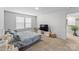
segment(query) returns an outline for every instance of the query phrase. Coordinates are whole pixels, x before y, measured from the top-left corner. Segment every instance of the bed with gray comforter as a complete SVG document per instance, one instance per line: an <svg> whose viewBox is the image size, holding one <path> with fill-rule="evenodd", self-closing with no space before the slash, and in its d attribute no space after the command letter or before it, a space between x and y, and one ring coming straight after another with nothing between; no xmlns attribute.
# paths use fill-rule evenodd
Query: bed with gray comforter
<svg viewBox="0 0 79 59"><path fill-rule="evenodd" d="M30 45L35 42L39 40L40 40L40 35L37 33L29 31L24 31L20 32L17 32L18 37L16 38L15 39L16 35L15 36L13 42L12 40L12 45L13 43L16 47L20 48ZM16 40L17 39L19 40Z"/></svg>

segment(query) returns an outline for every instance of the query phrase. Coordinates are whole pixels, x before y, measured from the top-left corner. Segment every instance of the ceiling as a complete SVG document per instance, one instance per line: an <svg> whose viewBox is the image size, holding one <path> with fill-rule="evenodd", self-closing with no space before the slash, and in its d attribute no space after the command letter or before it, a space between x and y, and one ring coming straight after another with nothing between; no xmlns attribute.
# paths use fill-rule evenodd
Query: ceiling
<svg viewBox="0 0 79 59"><path fill-rule="evenodd" d="M38 14L48 14L54 12L64 11L69 9L69 7L39 7L39 10L35 10L35 7L5 7L5 10L12 11L17 11L26 12Z"/></svg>

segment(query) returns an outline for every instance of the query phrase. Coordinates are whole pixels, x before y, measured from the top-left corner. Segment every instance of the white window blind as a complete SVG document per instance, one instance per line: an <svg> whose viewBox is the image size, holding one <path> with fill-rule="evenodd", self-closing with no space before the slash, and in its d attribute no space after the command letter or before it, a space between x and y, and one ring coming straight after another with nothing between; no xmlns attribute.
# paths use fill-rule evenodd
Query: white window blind
<svg viewBox="0 0 79 59"><path fill-rule="evenodd" d="M30 18L25 18L25 28L31 28L32 26L32 19Z"/></svg>
<svg viewBox="0 0 79 59"><path fill-rule="evenodd" d="M24 29L24 17L16 17L16 29Z"/></svg>

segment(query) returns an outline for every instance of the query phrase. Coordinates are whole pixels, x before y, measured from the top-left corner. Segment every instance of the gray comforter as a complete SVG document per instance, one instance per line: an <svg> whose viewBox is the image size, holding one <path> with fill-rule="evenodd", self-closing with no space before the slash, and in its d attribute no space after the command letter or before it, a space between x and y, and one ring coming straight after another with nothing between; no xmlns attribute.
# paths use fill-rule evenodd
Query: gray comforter
<svg viewBox="0 0 79 59"><path fill-rule="evenodd" d="M21 40L16 40L14 37L14 42L13 43L16 47L21 48L29 45L39 40L40 40L40 35L38 33L25 31L23 32L19 32L16 34L20 37L16 37Z"/></svg>

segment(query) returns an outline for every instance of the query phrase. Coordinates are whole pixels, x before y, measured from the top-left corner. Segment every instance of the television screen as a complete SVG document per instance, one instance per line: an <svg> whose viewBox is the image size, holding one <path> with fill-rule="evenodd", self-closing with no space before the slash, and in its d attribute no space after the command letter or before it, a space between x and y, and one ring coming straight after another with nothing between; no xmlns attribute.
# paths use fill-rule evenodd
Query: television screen
<svg viewBox="0 0 79 59"><path fill-rule="evenodd" d="M49 30L48 25L46 24L41 24L40 26L40 30L47 31Z"/></svg>

